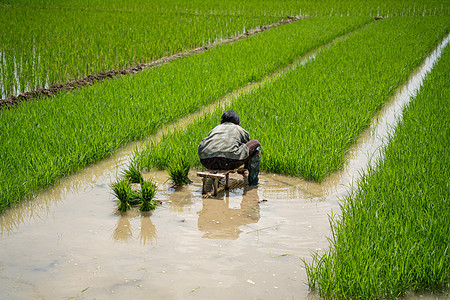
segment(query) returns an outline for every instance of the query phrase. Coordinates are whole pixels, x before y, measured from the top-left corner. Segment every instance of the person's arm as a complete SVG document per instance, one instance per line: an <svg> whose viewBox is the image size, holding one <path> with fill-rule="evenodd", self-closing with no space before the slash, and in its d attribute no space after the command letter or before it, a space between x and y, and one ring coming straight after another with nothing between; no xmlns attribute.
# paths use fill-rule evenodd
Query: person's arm
<svg viewBox="0 0 450 300"><path fill-rule="evenodd" d="M241 134L241 142L245 144L246 143L250 141L249 133L246 130L242 129Z"/></svg>

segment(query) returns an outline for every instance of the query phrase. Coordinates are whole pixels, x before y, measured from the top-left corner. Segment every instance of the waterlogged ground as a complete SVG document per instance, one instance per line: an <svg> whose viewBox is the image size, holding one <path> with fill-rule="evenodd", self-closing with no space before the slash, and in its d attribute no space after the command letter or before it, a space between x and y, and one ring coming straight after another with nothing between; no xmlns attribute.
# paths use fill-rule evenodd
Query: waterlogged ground
<svg viewBox="0 0 450 300"><path fill-rule="evenodd" d="M145 177L155 179L159 187L157 197L163 204L150 214L132 211L122 215L116 213L116 205L108 185L114 181L121 168L125 167L136 144L124 149L112 158L89 167L29 201L0 214L0 299L120 299L127 298L138 299L316 299L315 294L309 293L306 283L306 275L301 258L310 261L311 251L319 251L328 247L327 236L331 235L327 215L339 212L338 199L344 196L368 164L373 164L377 160L390 128L394 127L403 105L420 85L425 72L430 69L438 54L434 53L411 79L397 94L359 139L357 143L349 152L345 169L333 175L320 185L294 178L270 174L261 174L259 188L238 188L214 198L201 198L201 181L191 172L190 177L194 182L187 187L174 190L167 181L167 174L163 171L147 173ZM436 296L410 295L411 299L435 299ZM438 298L449 299L445 294Z"/></svg>
<svg viewBox="0 0 450 300"><path fill-rule="evenodd" d="M160 186L158 197L164 204L150 215L134 211L121 215L115 213L115 205L108 186L115 174L97 174L87 171L46 193L39 195L33 202L7 212L2 219L2 232L0 244L0 298L7 299L42 298L55 299L73 297L121 299L126 296L134 298L152 295L157 299L215 298L226 299L263 298L267 299L304 298L308 295L305 274L300 259L309 257L310 251L326 247L327 243L324 233L328 233L327 213L336 205L313 196L295 185L298 180L274 175L262 175L260 187L251 190L240 188L217 198L201 198L201 181L192 174L193 185L175 191L163 183L168 177L164 172L146 174L156 179Z"/></svg>

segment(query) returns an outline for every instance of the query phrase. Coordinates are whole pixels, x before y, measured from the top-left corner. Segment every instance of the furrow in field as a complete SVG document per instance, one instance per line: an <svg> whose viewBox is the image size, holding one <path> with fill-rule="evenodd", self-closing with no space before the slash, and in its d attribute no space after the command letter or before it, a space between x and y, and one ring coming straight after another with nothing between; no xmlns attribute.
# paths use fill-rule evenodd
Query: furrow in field
<svg viewBox="0 0 450 300"><path fill-rule="evenodd" d="M252 92L243 96L226 107L237 111L241 117L242 126L248 130L251 137L259 140L263 146L263 156L262 166L265 171L300 176L305 178L320 181L336 170L343 167L345 155L364 128L368 127L373 117L401 84L406 81L409 75L421 62L448 30L445 19L389 18L372 24L342 42L318 55L313 63L298 67L284 76ZM149 168L156 167L161 168L180 157L187 157L193 166L199 166L197 147L201 140L218 122L222 111L218 111L202 118L193 126L189 126L173 134L164 137L161 143L151 145L136 155L135 160L139 166Z"/></svg>
<svg viewBox="0 0 450 300"><path fill-rule="evenodd" d="M62 93L50 98L43 98L39 102L30 101L17 106L14 110L1 110L0 115L0 183L3 188L0 192L1 210L44 187L48 186L61 177L112 154L118 147L134 140L147 137L161 127L198 110L202 107L247 84L258 80L284 66L311 50L369 22L372 18L310 18L303 21L277 27L260 34L228 44L154 68L148 69L135 75L102 82L94 86L81 88L72 92Z"/></svg>
<svg viewBox="0 0 450 300"><path fill-rule="evenodd" d="M284 25L307 18L309 16L297 16L288 19L282 20L278 22L256 28L226 39L216 42L212 44L206 45L168 56L159 59L151 62L138 64L124 69L107 71L85 77L81 79L61 84L54 84L47 88L40 88L36 90L25 92L23 92L16 96L12 95L4 99L0 99L0 109L7 108L27 100L36 100L43 96L46 96L50 97L60 92L94 84L104 80L124 75L135 74L145 69L155 67L182 58L198 53L200 53L212 48L225 44L234 42L239 40L259 33L274 27Z"/></svg>
<svg viewBox="0 0 450 300"><path fill-rule="evenodd" d="M450 91L448 66L450 62L450 48L446 47L439 61L424 81L422 88L404 109L403 118L399 123L395 132L390 135L387 147L382 150L383 160L378 161L374 167L365 172L353 193L345 198L342 205L342 215L331 222L333 228L330 249L322 254L315 256L312 264L307 268L310 288L315 289L324 297L379 299L399 297L410 291L448 291L450 256L447 249L450 242L449 227L450 209L448 199L448 187L450 156L448 140L450 135L450 114L448 102ZM449 39L447 35L446 45Z"/></svg>

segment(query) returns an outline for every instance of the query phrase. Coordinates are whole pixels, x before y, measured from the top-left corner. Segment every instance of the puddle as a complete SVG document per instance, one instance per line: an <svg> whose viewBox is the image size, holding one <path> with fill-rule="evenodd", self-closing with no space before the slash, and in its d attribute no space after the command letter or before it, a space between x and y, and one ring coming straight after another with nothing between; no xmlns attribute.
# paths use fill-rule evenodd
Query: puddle
<svg viewBox="0 0 450 300"><path fill-rule="evenodd" d="M349 153L348 162L343 170L332 175L321 185L297 178L271 174L261 174L259 188L238 188L214 198L201 198L202 183L193 170L190 174L192 185L174 190L167 181L168 175L163 171L145 173L146 179L153 178L158 184L157 199L163 202L154 212L143 214L136 209L120 215L115 212L116 207L109 185L126 164L137 143L123 149L116 155L62 180L59 184L0 215L0 299L60 299L65 297L122 299L126 297L136 299L151 297L157 299L238 299L244 297L250 299L316 299L315 295L309 293L306 283L306 274L300 259L310 260L310 252L328 247L327 237L330 233L328 214L339 211L338 199L346 195L348 187L354 184L363 170L380 158L380 150L404 105L420 86L423 78L450 39L448 35L444 41L402 88L363 134Z"/></svg>

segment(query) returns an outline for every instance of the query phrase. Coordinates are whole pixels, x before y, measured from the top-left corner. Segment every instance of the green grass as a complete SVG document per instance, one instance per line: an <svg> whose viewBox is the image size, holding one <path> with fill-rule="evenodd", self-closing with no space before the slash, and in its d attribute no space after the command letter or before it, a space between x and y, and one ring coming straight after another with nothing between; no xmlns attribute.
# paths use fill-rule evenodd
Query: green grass
<svg viewBox="0 0 450 300"><path fill-rule="evenodd" d="M240 115L242 126L247 129L251 137L260 140L262 147L262 157L261 168L268 172L281 173L303 177L310 180L321 181L328 175L344 165L344 157L349 148L356 140L363 129L367 127L375 114L402 83L406 81L409 75L448 31L448 18L408 18L384 19L371 24L316 56L315 60L288 73L282 77L240 97L225 109L233 109ZM164 168L171 163L173 157L186 157L192 166L200 166L197 151L198 144L219 121L222 111L217 111L211 115L207 115L194 124L175 133L167 135L157 144L153 144L135 155L134 162L142 168Z"/></svg>
<svg viewBox="0 0 450 300"><path fill-rule="evenodd" d="M156 194L157 186L154 182L150 181L145 181L141 174L139 183L140 185L140 190L135 190L132 188L131 181L127 178L120 178L115 182L111 183L110 186L112 190L111 194L112 193L117 200L118 204L118 212L125 212L134 207L139 207L139 210L146 212L146 211L150 211L155 209L157 205L153 200Z"/></svg>
<svg viewBox="0 0 450 300"><path fill-rule="evenodd" d="M353 194L345 198L341 206L341 216L332 219L332 236L330 240L330 249L323 254L314 256L312 264L307 266L308 279L310 288L318 291L321 296L328 298L358 298L362 299L395 298L403 295L409 291L448 291L450 284L450 208L449 195L450 161L450 108L449 104L450 94L450 48L447 46L437 64L425 80L423 86L418 94L404 110L403 119L390 139L388 146L383 151L385 158L363 176Z"/></svg>
<svg viewBox="0 0 450 300"><path fill-rule="evenodd" d="M193 1L175 0L158 1L154 0L111 0L106 2L102 0L2 0L0 3L33 7L69 8L74 9L120 11L132 12L137 11L150 12L154 11L161 13L168 11L173 11L184 14L191 15L237 15L246 17L271 16L283 17L289 15L308 14L312 16L375 16L379 15L398 16L424 16L449 15L449 0L386 0L382 1L372 0L349 0L345 1L327 0L318 0L314 1L304 0L250 0L246 1L232 0L217 1L213 0L197 0Z"/></svg>
<svg viewBox="0 0 450 300"><path fill-rule="evenodd" d="M196 110L249 82L257 80L294 60L298 56L346 32L361 26L369 21L369 18L319 18L302 21L281 27L274 28L263 33L234 43L217 47L206 52L130 76L102 82L94 86L82 88L53 97L24 103L11 110L0 110L0 211L55 182L61 177L76 171L91 163L109 156L120 146L134 140L146 137L162 126Z"/></svg>

